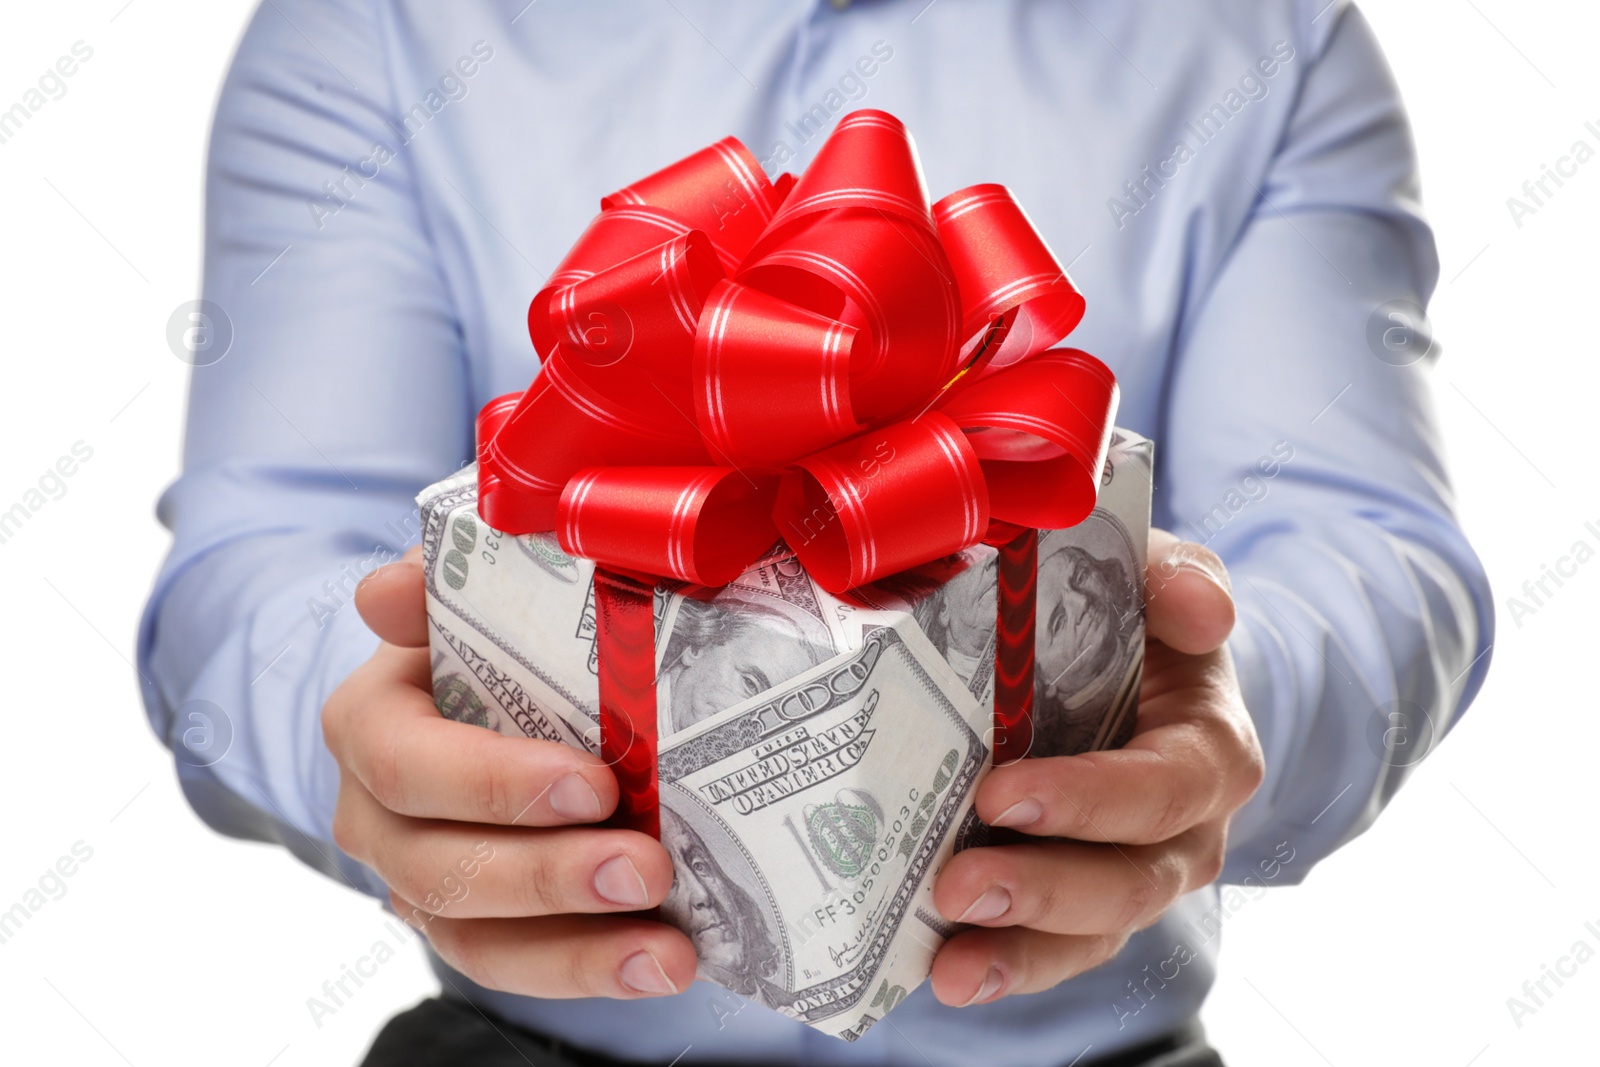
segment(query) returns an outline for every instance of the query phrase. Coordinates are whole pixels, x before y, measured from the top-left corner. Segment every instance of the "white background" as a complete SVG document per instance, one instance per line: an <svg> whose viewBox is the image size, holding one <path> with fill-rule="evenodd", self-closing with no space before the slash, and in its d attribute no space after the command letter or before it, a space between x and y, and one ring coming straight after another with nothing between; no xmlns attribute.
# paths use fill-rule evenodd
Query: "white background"
<svg viewBox="0 0 1600 1067"><path fill-rule="evenodd" d="M0 455L0 511L12 505L80 439L94 454L19 534L0 546L6 708L0 770L0 911L12 906L78 841L93 855L0 951L0 1058L10 1062L281 1065L354 1063L383 1018L433 989L415 949L390 962L319 1029L305 1001L383 934L377 907L274 850L218 838L189 811L138 704L130 665L137 614L168 538L152 518L152 500L175 473L187 369L165 344L167 316L198 293L203 144L215 93L250 6L247 1L9 4L0 19L0 107L8 107L78 39L95 55L0 153L0 299L6 372ZM1436 385L1465 523L1493 578L1502 618L1489 681L1463 725L1419 770L1374 829L1318 868L1303 887L1270 890L1229 921L1221 980L1205 1019L1232 1067L1419 1064L1455 1067L1594 1061L1600 958L1584 966L1519 1026L1505 1002L1582 939L1600 949L1600 864L1593 838L1595 764L1600 745L1593 685L1600 560L1586 565L1534 614L1513 623L1505 600L1581 538L1600 546L1594 454L1600 159L1589 163L1519 228L1505 202L1581 138L1600 149L1600 14L1592 4L1462 0L1374 0L1364 5L1399 77L1418 134L1427 206L1440 243L1444 271L1431 314L1445 350Z"/></svg>

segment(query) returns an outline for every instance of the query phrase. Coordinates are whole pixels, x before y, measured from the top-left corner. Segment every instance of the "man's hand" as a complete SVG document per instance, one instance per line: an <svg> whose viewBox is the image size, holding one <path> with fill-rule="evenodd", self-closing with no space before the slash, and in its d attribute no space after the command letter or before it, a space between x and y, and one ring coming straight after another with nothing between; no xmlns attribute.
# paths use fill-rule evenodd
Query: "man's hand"
<svg viewBox="0 0 1600 1067"><path fill-rule="evenodd" d="M324 735L342 773L333 833L340 848L377 871L391 889L391 904L403 918L422 929L442 958L481 986L543 998L606 996L624 998L671 994L687 988L695 973L695 952L684 934L661 923L625 914L660 904L672 884L671 861L659 843L639 832L586 826L606 818L616 805L619 790L611 770L589 753L559 743L505 736L439 716L432 697L421 565L415 553L368 576L355 593L361 617L386 642L330 696L323 713Z"/></svg>
<svg viewBox="0 0 1600 1067"><path fill-rule="evenodd" d="M1067 757L1026 759L994 769L977 792L976 807L984 821L1047 840L963 851L946 864L935 886L934 902L945 917L979 927L955 935L938 953L932 971L933 991L945 1005L964 1006L1047 989L1119 953L1131 934L1152 924L1179 896L1214 881L1222 869L1229 817L1251 797L1263 778L1263 757L1224 643L1235 619L1226 570L1211 551L1158 530L1151 533L1147 575L1147 645L1136 732L1125 749Z"/></svg>

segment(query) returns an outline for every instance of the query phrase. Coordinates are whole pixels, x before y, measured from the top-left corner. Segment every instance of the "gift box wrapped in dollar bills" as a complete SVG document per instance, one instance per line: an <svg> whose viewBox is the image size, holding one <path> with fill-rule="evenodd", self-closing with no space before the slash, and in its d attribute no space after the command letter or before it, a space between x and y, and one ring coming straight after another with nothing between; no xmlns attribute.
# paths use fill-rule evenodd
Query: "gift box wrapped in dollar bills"
<svg viewBox="0 0 1600 1067"><path fill-rule="evenodd" d="M926 978L935 950L952 929L930 902L934 875L955 850L983 840L972 797L992 759L1001 549L981 544L839 596L822 589L782 544L720 590L662 582L651 597L660 835L675 861L675 883L662 915L694 938L703 978L840 1037L856 1037ZM505 535L478 518L476 473L470 468L420 496L435 696L443 714L497 730L602 750L596 564L565 553L552 534ZM1077 527L1038 533L1034 617L1036 652L1031 676L1033 755L1067 754L1120 745L1132 727L1143 658L1142 588L1150 501L1151 443L1119 431L1110 448L1097 509Z"/></svg>
<svg viewBox="0 0 1600 1067"><path fill-rule="evenodd" d="M1113 427L1118 392L1112 372L1086 352L1052 348L1082 319L1084 300L1005 187L975 185L930 204L910 135L892 115L864 110L843 118L803 175L769 181L745 146L729 137L611 195L531 305L527 319L540 370L527 390L490 401L478 415L478 464L421 494L436 702L444 714L505 732L590 748L614 767L622 794L613 823L660 836L675 861L675 885L661 913L693 938L703 978L838 1037L856 1038L921 982L950 927L931 907L931 884L944 860L986 836L972 808L977 783L994 762L1108 746L1131 727L1142 661L1142 584L1152 446Z"/></svg>

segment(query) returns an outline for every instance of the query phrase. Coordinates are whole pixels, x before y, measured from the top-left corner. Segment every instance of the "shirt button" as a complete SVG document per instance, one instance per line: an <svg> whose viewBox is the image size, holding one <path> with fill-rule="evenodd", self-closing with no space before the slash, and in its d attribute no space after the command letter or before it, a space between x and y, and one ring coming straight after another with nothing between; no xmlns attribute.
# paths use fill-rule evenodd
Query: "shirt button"
<svg viewBox="0 0 1600 1067"><path fill-rule="evenodd" d="M851 0L828 0L833 8L840 11L846 10L851 5Z"/></svg>

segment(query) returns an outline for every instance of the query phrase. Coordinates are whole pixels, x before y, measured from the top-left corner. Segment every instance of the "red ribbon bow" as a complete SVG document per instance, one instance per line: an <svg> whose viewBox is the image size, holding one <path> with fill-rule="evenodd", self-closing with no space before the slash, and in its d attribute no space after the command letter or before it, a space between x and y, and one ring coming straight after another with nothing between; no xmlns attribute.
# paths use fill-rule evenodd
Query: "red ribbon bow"
<svg viewBox="0 0 1600 1067"><path fill-rule="evenodd" d="M1082 520L1094 506L1118 397L1113 373L1086 352L1048 349L1078 325L1085 302L1008 190L1001 185L971 185L930 206L914 143L898 119L870 109L845 116L800 179L768 180L742 143L729 137L603 199L603 208L529 307L529 330L543 364L530 389L488 402L478 417L480 512L486 523L509 534L556 530L564 550L621 570L716 586L737 576L781 535L821 585L836 593L987 540L999 544L1024 527L1065 528Z"/></svg>

